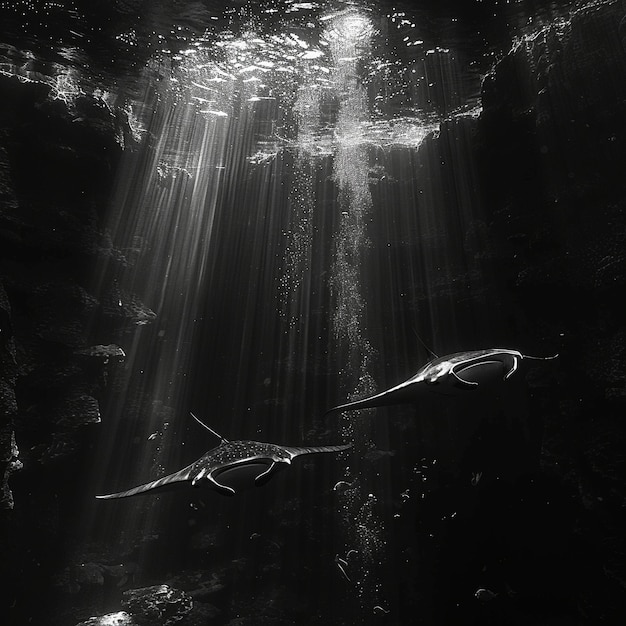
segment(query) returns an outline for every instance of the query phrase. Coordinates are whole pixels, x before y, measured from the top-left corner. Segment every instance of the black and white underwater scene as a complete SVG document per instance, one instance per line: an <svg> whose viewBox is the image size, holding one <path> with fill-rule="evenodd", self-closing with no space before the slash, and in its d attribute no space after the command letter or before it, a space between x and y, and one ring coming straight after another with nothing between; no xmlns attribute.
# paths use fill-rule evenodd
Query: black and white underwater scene
<svg viewBox="0 0 626 626"><path fill-rule="evenodd" d="M0 0L0 624L14 626L261 626L266 625L609 626L626 624L626 6L625 0Z"/></svg>

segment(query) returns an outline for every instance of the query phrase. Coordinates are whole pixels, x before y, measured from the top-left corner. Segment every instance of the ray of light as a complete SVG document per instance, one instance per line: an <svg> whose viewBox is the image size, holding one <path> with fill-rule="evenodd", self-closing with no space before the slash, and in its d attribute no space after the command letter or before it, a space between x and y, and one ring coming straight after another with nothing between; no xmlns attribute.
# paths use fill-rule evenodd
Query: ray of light
<svg viewBox="0 0 626 626"><path fill-rule="evenodd" d="M318 420L333 394L364 395L374 391L381 376L381 351L373 342L383 325L380 291L387 278L371 251L372 177L394 167L386 158L399 148L412 156L434 124L399 116L387 121L373 114L361 67L371 59L372 25L367 15L352 11L328 17L318 44L324 55L301 53L314 45L283 36L259 37L252 29L220 40L220 53L194 51L163 72L149 68L144 104L138 114L146 130L141 145L127 156L112 203L111 240L127 257L125 264L111 261L102 271L103 285L114 276L115 293L112 302L126 312L138 297L156 316L152 322L119 338L127 353L126 370L108 407L107 436L99 450L99 483L114 491L164 475L194 460L215 442L197 436L187 412L190 408L228 439L252 438L286 444L340 443L328 434L355 441L358 451L338 476L351 481L367 470L369 479L339 499L344 523L343 537L334 539L344 551L355 550L361 555L358 594L364 604L384 601L376 571L384 561L385 531L379 512L382 503L388 508L391 489L385 472L372 473L362 459L375 443L388 440L385 422L343 420L339 433ZM98 522L110 532L120 527L130 541L172 524L156 497L133 506L115 504ZM294 472L295 480L279 482L273 493L290 503L300 494L328 491L337 478L336 467L329 465L315 472ZM259 499L250 497L237 504L240 515L228 524L234 545L243 547ZM314 558L305 539L291 546L288 559ZM302 519L315 519L315 499L300 503ZM229 506L212 498L209 503L215 520ZM382 221L391 232L395 227L391 213ZM280 58L286 47L301 52ZM144 310L140 323L150 321L152 314ZM394 322L394 341L402 342ZM409 211L410 228L417 228Z"/></svg>
<svg viewBox="0 0 626 626"><path fill-rule="evenodd" d="M107 411L106 440L100 447L101 461L98 465L103 481L128 484L140 475L143 480L148 470L154 475L162 474L180 461L179 446L183 430L174 423L185 410L186 400L184 395L192 351L192 338L201 313L198 291L208 267L213 225L227 148L226 141L231 131L229 120L202 115L192 99L183 99L171 85L159 85L149 78L155 75L150 67L144 103L146 132L140 145L132 152L127 151L113 199L109 226L111 239L122 257L113 258L100 269L101 285L113 284L114 294L108 294L112 308L119 307L119 340L126 352L125 375L118 381ZM130 534L140 526L143 532L150 527L149 503L136 509L139 520L124 519L124 525ZM135 324L152 321L129 333L129 320L139 307L151 311L152 320L134 320ZM134 459L134 472L128 473L128 464L118 462L121 457ZM228 97L228 83L221 92Z"/></svg>

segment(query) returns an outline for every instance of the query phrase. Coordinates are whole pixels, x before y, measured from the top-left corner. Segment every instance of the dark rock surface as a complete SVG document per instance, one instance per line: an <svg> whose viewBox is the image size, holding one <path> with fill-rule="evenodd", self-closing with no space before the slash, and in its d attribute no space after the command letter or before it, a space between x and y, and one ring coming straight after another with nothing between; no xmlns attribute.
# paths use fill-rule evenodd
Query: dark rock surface
<svg viewBox="0 0 626 626"><path fill-rule="evenodd" d="M103 379L109 366L102 358L97 366L86 367L84 355L74 352L90 346L94 316L102 306L90 290L88 269L102 253L100 245L103 236L98 230L98 211L103 212L116 161L121 151L116 139L120 122L111 111L104 112L98 104L83 96L71 105L51 98L47 87L2 76L0 80L3 97L0 115L2 146L0 150L1 195L0 216L2 251L0 262L1 291L3 416L18 430L18 446L28 449L31 471L38 465L75 451L74 435L85 425L99 422L98 398L104 390ZM8 434L3 439L2 458L15 468L14 456L17 451L11 429L3 426ZM10 491L5 480L3 506L11 504Z"/></svg>
<svg viewBox="0 0 626 626"><path fill-rule="evenodd" d="M548 596L548 590L562 585L565 601L572 604L572 618L587 623L619 623L626 611L626 534L626 493L621 476L626 475L625 437L626 383L626 347L624 340L626 261L626 182L623 175L626 144L626 52L619 41L618 26L624 14L620 3L599 3L574 12L570 21L552 25L526 41L521 41L483 82L483 111L479 123L479 157L491 214L490 237L508 243L496 256L510 298L523 317L522 324L532 332L561 337L559 374L555 393L545 397L540 388L531 388L535 407L544 414L540 461L536 477L545 490L545 504L538 502L536 514L554 524L551 534L538 527L518 549L536 542L548 542L535 565L540 572L537 593ZM558 498L566 503L564 518L550 507ZM551 551L553 561L563 560L557 568L546 569Z"/></svg>
<svg viewBox="0 0 626 626"><path fill-rule="evenodd" d="M121 294L112 281L108 288L117 300L115 309L93 292L92 272L99 259L115 256L123 264L124 256L112 248L100 226L127 127L123 114L106 108L94 98L81 97L71 103L53 99L49 86L0 75L0 133L0 471L1 545L5 596L9 604L24 593L30 581L54 573L53 557L64 541L64 521L73 514L64 494L79 482L93 437L93 425L100 423L100 407L111 376L115 376L124 355L117 330L153 319L154 314L143 306L135 294ZM14 497L15 484L19 485L20 499Z"/></svg>

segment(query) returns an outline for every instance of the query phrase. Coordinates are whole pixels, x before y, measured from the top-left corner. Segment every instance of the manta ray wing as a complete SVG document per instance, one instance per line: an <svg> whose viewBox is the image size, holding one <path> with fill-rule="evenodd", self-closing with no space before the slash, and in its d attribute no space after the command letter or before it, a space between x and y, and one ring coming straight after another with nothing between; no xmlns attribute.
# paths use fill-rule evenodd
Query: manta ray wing
<svg viewBox="0 0 626 626"><path fill-rule="evenodd" d="M191 484L191 480L196 463L192 463L186 467L176 472L156 480L135 487L124 491L101 495L96 495L96 499L112 499L123 498L157 491L160 492L168 489L181 483L186 483Z"/></svg>
<svg viewBox="0 0 626 626"><path fill-rule="evenodd" d="M360 410L385 406L395 404L410 403L414 401L419 392L418 390L423 381L417 382L415 376L400 384L369 397L332 407L326 411L325 415L338 412Z"/></svg>
<svg viewBox="0 0 626 626"><path fill-rule="evenodd" d="M268 482L273 475L277 472L289 465L292 459L300 456L313 454L342 452L351 448L353 444L343 444L345 445L329 446L303 447L277 446L281 452L287 455L286 458L276 458L272 464L262 473L255 478L255 485L261 486Z"/></svg>
<svg viewBox="0 0 626 626"><path fill-rule="evenodd" d="M305 455L324 453L330 453L346 451L352 447L352 443L340 445L330 446L300 447L280 446L281 449L289 454L291 459L292 458Z"/></svg>

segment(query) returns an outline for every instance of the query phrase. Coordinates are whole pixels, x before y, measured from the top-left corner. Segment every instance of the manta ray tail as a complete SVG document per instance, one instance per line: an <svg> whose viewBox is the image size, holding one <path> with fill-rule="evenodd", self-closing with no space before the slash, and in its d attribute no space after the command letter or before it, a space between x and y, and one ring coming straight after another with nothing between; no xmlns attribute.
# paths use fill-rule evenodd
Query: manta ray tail
<svg viewBox="0 0 626 626"><path fill-rule="evenodd" d="M329 453L345 451L351 448L353 444L349 443L349 444L330 446L304 447L296 447L282 446L280 447L289 452L293 458L297 456L321 453Z"/></svg>
<svg viewBox="0 0 626 626"><path fill-rule="evenodd" d="M96 495L96 499L112 499L129 497L135 495L150 492L154 492L155 490L162 491L167 489L176 483L189 482L191 471L193 464L192 464L176 472L151 482L137 486L128 490L104 495Z"/></svg>

